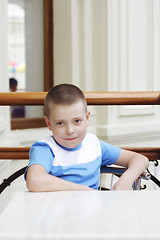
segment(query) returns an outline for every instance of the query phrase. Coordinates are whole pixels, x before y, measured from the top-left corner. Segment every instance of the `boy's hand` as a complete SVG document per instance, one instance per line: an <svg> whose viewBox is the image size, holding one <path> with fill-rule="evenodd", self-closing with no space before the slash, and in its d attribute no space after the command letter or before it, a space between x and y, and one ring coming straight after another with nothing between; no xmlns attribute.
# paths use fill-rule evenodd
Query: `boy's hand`
<svg viewBox="0 0 160 240"><path fill-rule="evenodd" d="M114 185L111 190L133 190L132 186L133 186L134 183L144 171L145 171L149 164L149 160L144 156L137 153L125 150L122 150L118 159L115 164L127 168L127 169L122 175L119 179Z"/></svg>
<svg viewBox="0 0 160 240"><path fill-rule="evenodd" d="M132 185L127 183L128 182L122 183L121 180L120 180L116 182L113 186L111 190L133 190Z"/></svg>

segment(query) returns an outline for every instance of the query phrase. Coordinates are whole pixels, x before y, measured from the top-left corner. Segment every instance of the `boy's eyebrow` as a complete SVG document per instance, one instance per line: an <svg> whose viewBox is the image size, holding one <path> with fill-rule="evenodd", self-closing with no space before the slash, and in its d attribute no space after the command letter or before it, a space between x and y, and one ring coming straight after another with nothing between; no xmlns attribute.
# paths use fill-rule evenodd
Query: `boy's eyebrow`
<svg viewBox="0 0 160 240"><path fill-rule="evenodd" d="M61 119L55 119L52 121L57 122L62 122L66 120Z"/></svg>
<svg viewBox="0 0 160 240"><path fill-rule="evenodd" d="M65 119L56 119L55 117L54 121L56 122L59 121L57 122L66 121ZM83 119L83 116L77 116L72 118L73 120L76 119Z"/></svg>
<svg viewBox="0 0 160 240"><path fill-rule="evenodd" d="M72 119L83 119L85 117L80 116L82 117L78 116L80 117L75 117Z"/></svg>

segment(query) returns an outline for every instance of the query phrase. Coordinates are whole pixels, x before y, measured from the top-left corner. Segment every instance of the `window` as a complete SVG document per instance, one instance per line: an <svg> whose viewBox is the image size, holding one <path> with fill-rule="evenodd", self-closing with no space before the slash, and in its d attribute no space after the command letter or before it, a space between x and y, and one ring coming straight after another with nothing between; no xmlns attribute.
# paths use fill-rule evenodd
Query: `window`
<svg viewBox="0 0 160 240"><path fill-rule="evenodd" d="M29 91L48 91L53 85L53 0L37 0L26 1L24 0L8 0L8 46L9 72L9 76L18 80L18 84L17 91L28 91L27 84L29 85L28 81L32 78L27 76L27 69L29 69L28 72L33 74L32 65L27 65L27 60L29 63L31 62L28 56L34 57L36 51L35 46L29 45L32 39L34 40L37 45L37 41L40 46L40 39L36 40L32 38L38 35L30 32L31 27L27 28L26 20L30 20L30 17L32 17L32 24L34 24L37 18L34 16L35 12L42 10L43 19L42 23L43 27L41 26L36 27L36 28L44 31L42 33L43 43L42 47L39 46L43 54L43 59L41 60L43 64L43 74L39 75L43 78L42 81L40 90L33 88L40 85L40 83L36 84L34 81L30 82L31 87ZM25 112L26 116L23 118L11 118L11 129L19 129L37 127L42 127L46 126L43 117L43 109L41 109L41 114L33 118L32 119L30 115L28 119L28 112L32 113L31 109L25 108ZM29 52L30 46L34 53ZM42 8L36 6L40 6L39 5L41 1ZM32 16L27 16L27 13L32 14ZM38 66L34 60L34 66ZM41 107L33 107L35 112L35 108L43 108ZM34 69L36 73L39 71ZM34 4L29 6L28 4ZM30 7L30 9L26 8Z"/></svg>

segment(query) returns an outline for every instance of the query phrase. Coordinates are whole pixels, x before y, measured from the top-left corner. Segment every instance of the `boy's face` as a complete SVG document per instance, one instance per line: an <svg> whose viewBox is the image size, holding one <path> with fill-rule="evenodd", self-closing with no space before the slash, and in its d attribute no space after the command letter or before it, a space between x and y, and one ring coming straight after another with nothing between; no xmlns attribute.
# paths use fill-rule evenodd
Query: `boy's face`
<svg viewBox="0 0 160 240"><path fill-rule="evenodd" d="M70 105L58 105L51 103L50 106L50 115L49 119L45 116L44 118L48 127L50 131L51 130L56 141L63 146L69 148L74 148L80 144L86 135L87 127L89 124L89 111L87 114L83 101L79 101Z"/></svg>

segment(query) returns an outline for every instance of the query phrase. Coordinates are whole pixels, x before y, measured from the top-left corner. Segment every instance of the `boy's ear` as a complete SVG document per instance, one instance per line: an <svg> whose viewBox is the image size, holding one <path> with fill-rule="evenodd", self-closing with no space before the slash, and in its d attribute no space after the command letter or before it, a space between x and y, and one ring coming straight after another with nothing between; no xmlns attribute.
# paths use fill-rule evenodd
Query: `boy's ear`
<svg viewBox="0 0 160 240"><path fill-rule="evenodd" d="M51 126L50 121L47 117L48 116L44 116L44 119L49 129L50 130L51 130Z"/></svg>
<svg viewBox="0 0 160 240"><path fill-rule="evenodd" d="M88 127L89 123L90 111L87 111L86 120L87 118L87 125Z"/></svg>
<svg viewBox="0 0 160 240"><path fill-rule="evenodd" d="M87 111L87 120L89 120L90 115L90 111Z"/></svg>

